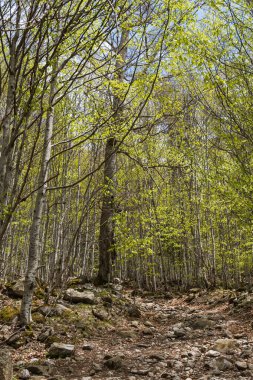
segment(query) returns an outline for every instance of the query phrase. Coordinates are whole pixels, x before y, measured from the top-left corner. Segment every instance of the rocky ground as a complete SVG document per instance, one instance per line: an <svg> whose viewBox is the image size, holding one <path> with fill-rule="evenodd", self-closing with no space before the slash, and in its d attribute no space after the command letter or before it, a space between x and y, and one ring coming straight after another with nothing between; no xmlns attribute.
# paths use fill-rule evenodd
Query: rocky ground
<svg viewBox="0 0 253 380"><path fill-rule="evenodd" d="M238 292L218 290L210 292L193 289L186 294L157 294L134 292L116 285L109 289L94 288L89 283L68 290L60 296L50 299L50 305L44 305L42 299L36 298L34 302L33 325L27 330L17 330L14 318L21 300L11 298L3 290L1 297L0 321L2 321L0 333L0 350L10 349L14 364L14 379L63 380L124 379L128 380L143 379L205 380L226 379L253 379L253 331L252 326L253 296L250 292Z"/></svg>

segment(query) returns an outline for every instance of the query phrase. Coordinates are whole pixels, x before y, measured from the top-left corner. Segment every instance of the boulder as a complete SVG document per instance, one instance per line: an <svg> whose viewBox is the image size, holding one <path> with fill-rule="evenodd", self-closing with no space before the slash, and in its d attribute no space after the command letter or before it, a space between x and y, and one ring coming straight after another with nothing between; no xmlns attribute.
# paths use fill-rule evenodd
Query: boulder
<svg viewBox="0 0 253 380"><path fill-rule="evenodd" d="M68 314L72 312L73 311L69 308L61 304L56 304L55 306L45 305L41 306L38 310L43 316L49 317L56 316L60 316L64 314Z"/></svg>
<svg viewBox="0 0 253 380"><path fill-rule="evenodd" d="M12 380L13 372L13 367L11 355L9 351L5 350L0 350L0 379L3 380Z"/></svg>
<svg viewBox="0 0 253 380"><path fill-rule="evenodd" d="M48 357L53 358L63 358L71 356L74 354L74 349L75 349L74 345L61 343L53 343L50 347L48 353Z"/></svg>
<svg viewBox="0 0 253 380"><path fill-rule="evenodd" d="M23 297L24 289L24 284L25 278L19 278L15 283L8 285L6 285L7 290L8 294L9 295L17 298L21 298Z"/></svg>
<svg viewBox="0 0 253 380"><path fill-rule="evenodd" d="M70 289L67 289L64 295L64 299L73 303L79 303L94 304L95 302L95 296L93 292L91 291L86 290L82 291L81 292L74 289L68 288Z"/></svg>

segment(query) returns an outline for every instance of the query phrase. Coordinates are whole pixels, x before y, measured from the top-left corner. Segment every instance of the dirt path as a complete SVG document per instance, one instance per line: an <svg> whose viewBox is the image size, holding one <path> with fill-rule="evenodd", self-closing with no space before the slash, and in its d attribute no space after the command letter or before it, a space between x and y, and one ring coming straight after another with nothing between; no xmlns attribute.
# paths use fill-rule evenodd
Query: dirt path
<svg viewBox="0 0 253 380"><path fill-rule="evenodd" d="M162 378L178 380L253 379L253 335L251 323L252 317L252 309L249 302L246 308L243 303L235 308L228 295L221 292L197 294L193 300L188 296L182 296L168 300L163 298L145 297L138 297L133 300L128 293L124 296L131 304L132 309L126 315L124 307L116 312L111 312L109 323L104 321L97 325L87 337L81 336L76 321L66 327L66 321L62 320L61 329L62 342L72 342L75 336L75 357L62 359L46 359L47 346L34 340L14 351L13 356L18 368L17 377L22 369L26 365L40 359L43 366L48 366L49 372L41 377L32 377L32 379L73 380L109 379L113 380L158 379ZM42 331L42 325L36 329ZM136 310L141 312L141 317Z"/></svg>

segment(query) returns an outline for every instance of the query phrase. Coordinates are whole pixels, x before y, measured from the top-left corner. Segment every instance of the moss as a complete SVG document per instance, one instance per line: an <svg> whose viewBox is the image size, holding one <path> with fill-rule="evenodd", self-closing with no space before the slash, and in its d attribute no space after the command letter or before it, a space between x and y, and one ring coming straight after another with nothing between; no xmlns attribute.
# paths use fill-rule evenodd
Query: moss
<svg viewBox="0 0 253 380"><path fill-rule="evenodd" d="M19 312L18 308L11 306L4 306L0 311L0 321L4 323L8 323L12 322L15 317L19 314Z"/></svg>
<svg viewBox="0 0 253 380"><path fill-rule="evenodd" d="M41 288L37 288L34 293L35 297L37 297L39 299L44 299L45 297L45 291Z"/></svg>
<svg viewBox="0 0 253 380"><path fill-rule="evenodd" d="M32 318L34 323L43 324L45 323L45 317L39 313L37 312L36 312L32 314Z"/></svg>
<svg viewBox="0 0 253 380"><path fill-rule="evenodd" d="M105 289L103 289L97 292L97 294L98 296L102 298L102 297L109 296L111 297L111 295L109 291Z"/></svg>

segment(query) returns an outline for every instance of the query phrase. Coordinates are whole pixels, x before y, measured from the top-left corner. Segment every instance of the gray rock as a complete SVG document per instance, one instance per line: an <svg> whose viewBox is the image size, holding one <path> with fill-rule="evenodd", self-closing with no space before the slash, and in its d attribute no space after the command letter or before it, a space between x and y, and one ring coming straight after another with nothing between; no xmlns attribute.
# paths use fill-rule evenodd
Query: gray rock
<svg viewBox="0 0 253 380"><path fill-rule="evenodd" d="M155 354L152 354L148 357L151 359L153 359L157 361L161 361L165 360L165 359L164 355L157 353L153 353Z"/></svg>
<svg viewBox="0 0 253 380"><path fill-rule="evenodd" d="M3 380L12 380L13 372L13 367L11 355L9 351L5 350L0 350L0 379Z"/></svg>
<svg viewBox="0 0 253 380"><path fill-rule="evenodd" d="M176 327L172 330L174 330L173 333L176 338L180 338L185 337L186 333L186 331L182 328L178 328Z"/></svg>
<svg viewBox="0 0 253 380"><path fill-rule="evenodd" d="M54 331L53 327L49 326L45 326L40 333L37 338L37 340L41 342L45 342L52 334L53 336Z"/></svg>
<svg viewBox="0 0 253 380"><path fill-rule="evenodd" d="M223 357L218 357L220 358L215 359L215 364L216 368L220 371L225 371L229 370L233 367L233 363L228 360L227 359Z"/></svg>
<svg viewBox="0 0 253 380"><path fill-rule="evenodd" d="M82 347L82 349L86 351L90 351L93 350L94 347L90 344L84 344Z"/></svg>
<svg viewBox="0 0 253 380"><path fill-rule="evenodd" d="M207 350L206 356L213 357L218 357L222 354L220 352L213 350L209 350L208 352Z"/></svg>
<svg viewBox="0 0 253 380"><path fill-rule="evenodd" d="M204 329L209 328L214 326L215 322L205 317L198 317L187 321L187 326L191 327L193 329Z"/></svg>
<svg viewBox="0 0 253 380"><path fill-rule="evenodd" d="M72 311L71 309L61 304L56 304L55 306L45 305L39 307L38 312L42 314L44 316L49 317L56 316L60 316L64 314L65 313L71 313Z"/></svg>
<svg viewBox="0 0 253 380"><path fill-rule="evenodd" d="M70 288L71 289L67 289L64 295L64 299L73 303L79 303L94 304L95 302L95 296L93 292L88 290L85 290L81 292L78 291Z"/></svg>
<svg viewBox="0 0 253 380"><path fill-rule="evenodd" d="M54 309L53 306L46 305L42 305L44 306L39 307L38 312L40 313L44 316L48 316L50 317L55 315Z"/></svg>
<svg viewBox="0 0 253 380"><path fill-rule="evenodd" d="M23 380L26 380L30 378L31 376L30 371L29 373L28 369L25 369L21 370L18 377Z"/></svg>
<svg viewBox="0 0 253 380"><path fill-rule="evenodd" d="M32 374L34 375L38 375L47 376L48 374L48 367L47 367L40 365L35 364L31 364L27 366L27 370Z"/></svg>
<svg viewBox="0 0 253 380"><path fill-rule="evenodd" d="M74 354L74 349L75 349L74 345L61 343L53 343L50 347L48 353L48 357L53 358L63 358L71 356Z"/></svg>
<svg viewBox="0 0 253 380"><path fill-rule="evenodd" d="M24 289L24 284L25 278L20 278L12 285L8 285L7 288L8 294L11 296L18 297L16 298L21 298L23 297Z"/></svg>
<svg viewBox="0 0 253 380"><path fill-rule="evenodd" d="M248 367L247 362L243 361L236 361L235 364L236 368L241 371L243 371L247 369Z"/></svg>
<svg viewBox="0 0 253 380"><path fill-rule="evenodd" d="M54 308L55 314L55 315L60 316L64 314L68 314L72 312L73 311L69 308L61 304L56 304Z"/></svg>
<svg viewBox="0 0 253 380"><path fill-rule="evenodd" d="M97 308L93 308L92 311L93 315L98 319L102 321L104 321L108 319L109 317L108 313L105 310Z"/></svg>

